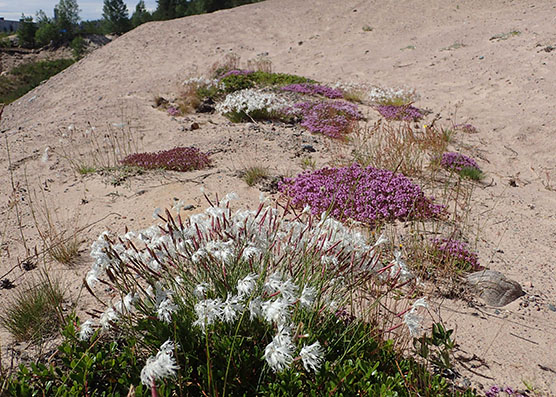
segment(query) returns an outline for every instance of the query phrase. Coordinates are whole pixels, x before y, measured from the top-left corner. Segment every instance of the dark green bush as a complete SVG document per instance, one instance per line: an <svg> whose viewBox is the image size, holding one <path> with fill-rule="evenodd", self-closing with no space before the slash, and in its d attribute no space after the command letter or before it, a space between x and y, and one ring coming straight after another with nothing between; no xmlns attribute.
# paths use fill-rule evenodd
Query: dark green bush
<svg viewBox="0 0 556 397"><path fill-rule="evenodd" d="M71 319L63 331L64 340L58 349L55 362L47 363L32 363L28 366L21 365L15 375L8 379L6 390L8 396L80 396L84 395L95 396L127 396L131 385L135 386L136 396L147 395L140 384L139 376L141 368L136 349L136 342L132 339L119 338L115 339L100 337L94 344L78 340L74 323Z"/></svg>
<svg viewBox="0 0 556 397"><path fill-rule="evenodd" d="M221 80L225 87L224 90L227 93L249 88L274 86L279 87L292 84L307 83L314 83L314 81L305 77L282 73L270 73L261 71L257 71L252 73L246 74L230 75L223 78Z"/></svg>
<svg viewBox="0 0 556 397"><path fill-rule="evenodd" d="M42 81L46 80L65 69L75 62L73 59L61 59L49 61L50 60L24 64L17 67L12 70L9 75L0 77L0 103L9 103L17 99L39 85Z"/></svg>

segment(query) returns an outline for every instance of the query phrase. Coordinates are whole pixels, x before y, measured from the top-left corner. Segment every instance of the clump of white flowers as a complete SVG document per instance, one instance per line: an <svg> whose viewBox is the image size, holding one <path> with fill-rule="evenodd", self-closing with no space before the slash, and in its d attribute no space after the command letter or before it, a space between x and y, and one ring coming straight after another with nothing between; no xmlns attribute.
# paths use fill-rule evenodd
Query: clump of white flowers
<svg viewBox="0 0 556 397"><path fill-rule="evenodd" d="M219 113L224 114L235 112L243 112L248 115L253 112L258 111L265 111L270 113L275 111L279 111L284 108L289 106L289 103L287 99L272 92L266 92L256 89L243 89L245 90L236 91L227 95L225 99L221 103L217 104L216 109Z"/></svg>
<svg viewBox="0 0 556 397"><path fill-rule="evenodd" d="M418 100L419 96L414 89L392 88L373 87L368 91L367 98L371 103L380 104L409 104L414 102Z"/></svg>
<svg viewBox="0 0 556 397"><path fill-rule="evenodd" d="M301 325L310 316L318 316L324 312L334 316L355 292L364 294L371 279L392 289L399 279L408 280L408 271L399 254L391 264L382 260L380 246L388 241L382 235L373 244L366 235L324 214L319 217L313 216L308 208L301 212L271 207L263 197L257 210L231 210L230 201L239 199L236 194L228 194L201 213L193 215L187 219L173 218L170 212L158 211L157 218L163 222L139 231L129 231L119 236L109 232L103 232L90 248L93 264L85 280L92 293L99 284L111 287L115 296L99 319L100 329L105 333L116 323L131 330L140 321L158 321L158 327L186 327L193 338L213 338L222 330L230 329L261 330L266 339L263 359L273 372L281 372L297 363L308 371L317 372L324 362L325 352L320 342L311 338L313 322L304 329ZM174 374L178 367L168 341L156 355L149 358L141 374L144 385L151 385L158 380ZM81 326L80 339L87 340L94 334L93 323L86 322Z"/></svg>
<svg viewBox="0 0 556 397"><path fill-rule="evenodd" d="M199 87L201 86L209 88L213 88L223 89L224 87L222 83L217 79L213 79L207 78L203 76L199 76L197 77L192 77L184 81L183 84L185 86L194 86Z"/></svg>

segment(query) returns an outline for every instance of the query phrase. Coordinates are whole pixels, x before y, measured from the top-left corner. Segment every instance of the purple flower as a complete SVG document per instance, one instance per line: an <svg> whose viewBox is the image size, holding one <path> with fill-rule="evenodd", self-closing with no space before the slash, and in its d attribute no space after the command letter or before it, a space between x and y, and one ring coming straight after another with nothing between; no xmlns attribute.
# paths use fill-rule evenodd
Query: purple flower
<svg viewBox="0 0 556 397"><path fill-rule="evenodd" d="M352 131L356 124L356 121L363 118L356 105L342 101L324 101L320 102L304 102L295 104L289 111L290 114L298 114L302 119L301 125L306 128L311 132L324 134L332 138L342 138L347 134Z"/></svg>
<svg viewBox="0 0 556 397"><path fill-rule="evenodd" d="M172 116L178 116L180 113L178 109L174 107L169 107L167 110L168 114Z"/></svg>
<svg viewBox="0 0 556 397"><path fill-rule="evenodd" d="M440 216L444 211L444 206L433 204L433 198L426 198L420 187L403 175L394 173L388 170L376 169L372 167L364 168L357 164L346 167L340 168L324 168L319 170L305 172L294 178L285 178L279 187L280 191L291 197L292 204L301 207L309 204L313 214L320 214L330 210L330 215L338 219L350 218L368 224L372 226L379 222L396 220L424 219Z"/></svg>
<svg viewBox="0 0 556 397"><path fill-rule="evenodd" d="M222 79L229 76L246 75L254 73L254 71L248 70L232 69L223 74L219 79Z"/></svg>
<svg viewBox="0 0 556 397"><path fill-rule="evenodd" d="M332 99L338 99L343 97L343 94L341 90L331 88L327 86L322 85L305 83L299 84L293 84L282 87L281 89L285 91L295 92L304 94L315 95L320 95Z"/></svg>
<svg viewBox="0 0 556 397"><path fill-rule="evenodd" d="M467 123L462 123L454 126L455 129L458 129L464 132L469 133L477 133L477 128L471 124Z"/></svg>
<svg viewBox="0 0 556 397"><path fill-rule="evenodd" d="M395 106L397 105L380 105L375 108L381 115L383 117L388 120L409 121L418 121L424 117L423 111L413 106L409 105Z"/></svg>
<svg viewBox="0 0 556 397"><path fill-rule="evenodd" d="M475 160L462 154L454 152L447 152L442 155L441 164L444 168L452 171L459 172L465 168L474 168L480 170L478 165Z"/></svg>
<svg viewBox="0 0 556 397"><path fill-rule="evenodd" d="M484 268L479 263L477 254L469 250L468 244L462 241L449 238L444 238L440 239L436 238L432 240L433 246L439 255L442 261L454 262L464 268L471 268L471 270L480 270ZM492 390L496 386L493 386Z"/></svg>
<svg viewBox="0 0 556 397"><path fill-rule="evenodd" d="M121 163L125 165L136 166L148 169L162 169L186 172L186 171L202 169L210 166L209 154L201 152L199 149L192 147L177 147L173 149L156 152L138 153L132 154L124 158Z"/></svg>

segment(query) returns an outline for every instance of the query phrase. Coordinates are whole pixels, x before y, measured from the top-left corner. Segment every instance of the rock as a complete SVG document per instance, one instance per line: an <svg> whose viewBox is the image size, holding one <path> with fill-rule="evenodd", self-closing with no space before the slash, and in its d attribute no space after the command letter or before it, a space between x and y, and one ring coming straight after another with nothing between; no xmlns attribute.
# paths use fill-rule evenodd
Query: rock
<svg viewBox="0 0 556 397"><path fill-rule="evenodd" d="M302 151L312 153L312 152L316 152L316 149L311 145L307 144L302 146Z"/></svg>
<svg viewBox="0 0 556 397"><path fill-rule="evenodd" d="M485 301L489 305L496 307L501 307L506 305L524 295L521 285L515 281L507 278L500 272L491 270L485 270L472 273L467 276L467 283L475 289L479 297Z"/></svg>
<svg viewBox="0 0 556 397"><path fill-rule="evenodd" d="M200 128L199 124L197 122L193 122L190 126L190 129L191 131L196 130Z"/></svg>
<svg viewBox="0 0 556 397"><path fill-rule="evenodd" d="M215 110L215 102L210 98L208 98L204 100L197 106L196 111L199 113L213 113Z"/></svg>
<svg viewBox="0 0 556 397"><path fill-rule="evenodd" d="M556 306L552 304L548 304L549 311L550 310L554 312L556 312Z"/></svg>

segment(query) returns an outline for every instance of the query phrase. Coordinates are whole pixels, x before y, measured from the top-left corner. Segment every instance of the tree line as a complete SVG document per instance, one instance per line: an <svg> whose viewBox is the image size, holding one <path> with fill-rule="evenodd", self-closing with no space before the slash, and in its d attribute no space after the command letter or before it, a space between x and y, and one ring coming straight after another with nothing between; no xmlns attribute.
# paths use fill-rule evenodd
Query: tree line
<svg viewBox="0 0 556 397"><path fill-rule="evenodd" d="M54 8L54 17L50 19L42 9L38 11L35 18L23 15L17 32L20 47L33 48L40 47L51 44L56 45L71 43L74 51L83 45L82 35L91 34L122 34L144 23L155 20L167 20L187 16L211 12L221 9L232 8L240 5L257 2L262 0L157 0L157 8L152 13L147 10L144 0L139 0L130 18L128 7L123 0L104 0L102 19L90 21L80 21L79 12L80 12L77 0L60 0Z"/></svg>

